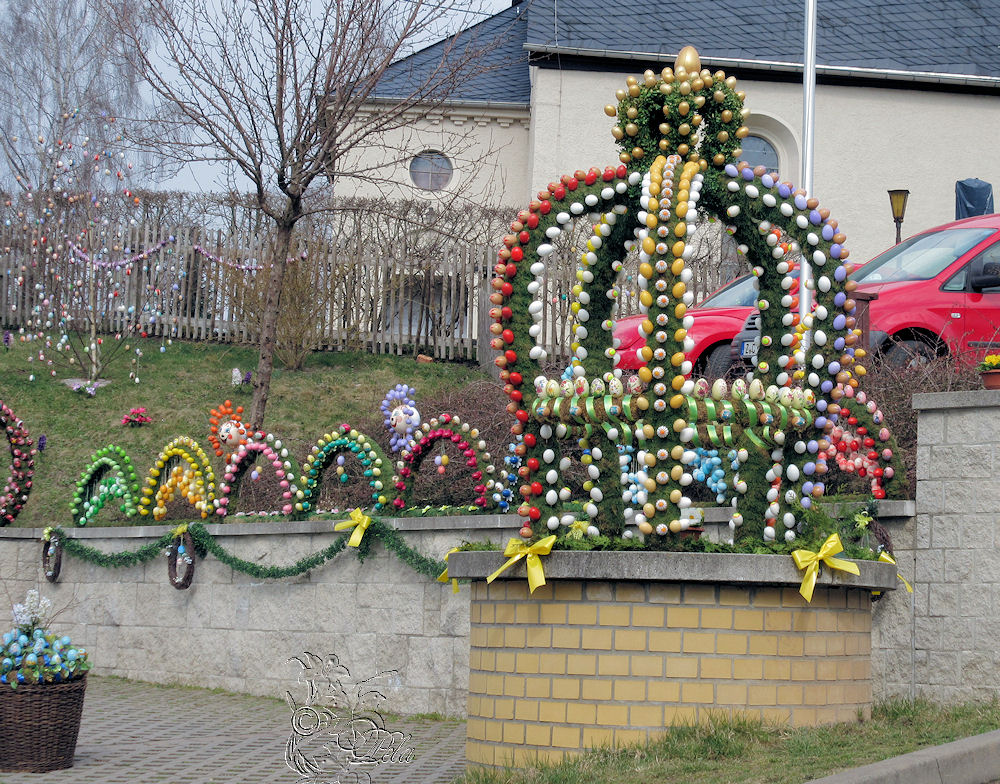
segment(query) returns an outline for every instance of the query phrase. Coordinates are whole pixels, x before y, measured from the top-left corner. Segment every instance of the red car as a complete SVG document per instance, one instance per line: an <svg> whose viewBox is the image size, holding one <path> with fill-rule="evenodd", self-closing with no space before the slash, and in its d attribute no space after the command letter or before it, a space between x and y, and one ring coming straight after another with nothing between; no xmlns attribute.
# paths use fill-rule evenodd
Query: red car
<svg viewBox="0 0 1000 784"><path fill-rule="evenodd" d="M976 361L988 352L1000 352L1000 213L953 222L922 232L891 248L854 271L851 277L859 283L859 291L879 295L869 304L870 348L880 351L889 363L903 366L915 358L951 355ZM753 358L760 330L754 315L755 292L751 276L743 276L691 310L696 322L690 333L696 344L691 357L697 373L722 376L732 363ZM633 369L642 366L634 351L643 344L637 331L641 316L621 320L614 336L622 339L620 367ZM719 352L719 341L732 342L732 351Z"/></svg>
<svg viewBox="0 0 1000 784"><path fill-rule="evenodd" d="M687 335L694 341L694 347L687 356L694 366L694 375L723 376L730 366L730 344L756 306L757 296L753 275L746 275L734 280L688 311L695 321ZM621 342L617 350L621 358L618 367L624 370L636 370L645 364L636 352L645 345L646 336L639 326L646 317L641 313L618 320L613 336Z"/></svg>

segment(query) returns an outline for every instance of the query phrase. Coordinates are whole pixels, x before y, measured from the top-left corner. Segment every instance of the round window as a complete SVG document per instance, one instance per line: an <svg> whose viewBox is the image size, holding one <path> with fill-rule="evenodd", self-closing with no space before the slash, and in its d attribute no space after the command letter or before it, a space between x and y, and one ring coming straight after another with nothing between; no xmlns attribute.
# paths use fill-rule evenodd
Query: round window
<svg viewBox="0 0 1000 784"><path fill-rule="evenodd" d="M453 168L452 164L448 157L441 152L428 150L418 154L411 160L409 168L410 178L414 185L423 190L436 191L446 188L452 178Z"/></svg>

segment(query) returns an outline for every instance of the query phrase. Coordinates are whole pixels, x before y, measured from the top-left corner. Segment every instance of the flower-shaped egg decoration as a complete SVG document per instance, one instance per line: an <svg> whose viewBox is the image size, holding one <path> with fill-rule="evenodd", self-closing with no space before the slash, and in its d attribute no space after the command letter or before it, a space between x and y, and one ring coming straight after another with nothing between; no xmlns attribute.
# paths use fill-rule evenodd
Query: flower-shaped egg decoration
<svg viewBox="0 0 1000 784"><path fill-rule="evenodd" d="M390 446L392 450L398 452L407 449L413 438L414 433L421 424L420 416L414 402L415 390L410 386L403 384L397 384L386 395L380 406L384 419L384 424L390 436Z"/></svg>

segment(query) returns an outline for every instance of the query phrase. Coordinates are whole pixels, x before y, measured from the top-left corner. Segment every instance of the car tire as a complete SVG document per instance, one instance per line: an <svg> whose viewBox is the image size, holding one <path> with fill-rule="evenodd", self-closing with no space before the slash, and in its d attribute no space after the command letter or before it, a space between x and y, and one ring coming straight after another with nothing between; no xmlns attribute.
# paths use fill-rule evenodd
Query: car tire
<svg viewBox="0 0 1000 784"><path fill-rule="evenodd" d="M885 362L891 367L903 369L924 365L935 359L937 355L935 348L921 340L901 340L893 342L884 352Z"/></svg>
<svg viewBox="0 0 1000 784"><path fill-rule="evenodd" d="M729 344L721 344L714 347L709 353L704 364L705 373L706 377L711 379L726 378L730 373L732 365L731 358L731 349Z"/></svg>

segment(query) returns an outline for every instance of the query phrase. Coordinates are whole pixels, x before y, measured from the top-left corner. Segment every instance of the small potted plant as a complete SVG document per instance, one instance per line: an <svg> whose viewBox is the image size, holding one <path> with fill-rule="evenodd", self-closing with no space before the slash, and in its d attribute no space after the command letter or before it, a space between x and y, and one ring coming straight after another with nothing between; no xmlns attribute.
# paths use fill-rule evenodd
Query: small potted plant
<svg viewBox="0 0 1000 784"><path fill-rule="evenodd" d="M13 605L14 627L0 638L0 724L4 729L4 738L0 746L0 771L43 772L71 767L80 726L87 672L90 668L86 649L74 647L69 637L57 635L48 628L52 603L33 589L28 591L25 602Z"/></svg>
<svg viewBox="0 0 1000 784"><path fill-rule="evenodd" d="M1000 354L990 354L985 356L981 362L977 365L977 369L980 373L986 389L1000 389Z"/></svg>

